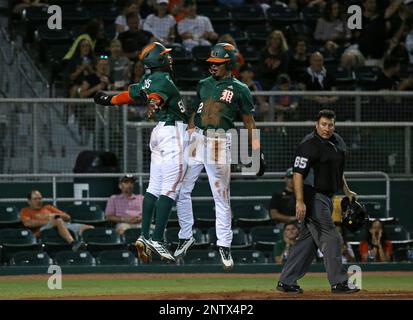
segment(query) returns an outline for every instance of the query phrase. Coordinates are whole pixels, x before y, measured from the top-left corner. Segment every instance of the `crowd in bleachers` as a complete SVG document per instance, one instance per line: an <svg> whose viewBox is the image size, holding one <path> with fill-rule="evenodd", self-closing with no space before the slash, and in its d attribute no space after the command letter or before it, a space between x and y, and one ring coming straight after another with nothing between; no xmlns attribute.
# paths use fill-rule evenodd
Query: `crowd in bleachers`
<svg viewBox="0 0 413 320"><path fill-rule="evenodd" d="M198 80L208 74L205 61L211 46L218 41L228 41L237 47L239 60L233 74L247 84L252 91L267 90L342 90L359 88L363 90L411 90L413 86L411 74L413 70L413 7L400 0L349 0L345 1L329 0L308 1L304 0L241 0L237 1L211 0L86 0L71 1L63 0L49 0L44 2L61 5L63 14L63 30L48 30L42 23L46 17L46 7L37 1L25 1L14 5L15 25L21 26L27 41L39 46L39 60L53 69L52 80L63 84L68 97L89 97L98 90L122 90L139 79L135 71L139 52L148 42L157 40L173 48L175 79L180 90L194 90ZM287 96L274 99L267 97L256 99L257 120L300 120L296 106L307 103ZM362 30L350 30L347 26L347 7L352 4L359 4L363 10ZM318 107L327 105L333 106L339 102L336 97L313 97L309 103ZM108 60L108 65L103 71L100 65L102 60Z"/></svg>

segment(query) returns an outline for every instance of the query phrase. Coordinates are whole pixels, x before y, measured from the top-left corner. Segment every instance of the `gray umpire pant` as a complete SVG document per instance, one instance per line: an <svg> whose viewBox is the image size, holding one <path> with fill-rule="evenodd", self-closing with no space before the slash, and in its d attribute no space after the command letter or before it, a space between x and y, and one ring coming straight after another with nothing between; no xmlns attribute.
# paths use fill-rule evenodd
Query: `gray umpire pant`
<svg viewBox="0 0 413 320"><path fill-rule="evenodd" d="M331 216L333 209L333 204L330 198L320 193L316 193L314 199L312 212L307 212L307 217L302 224L296 244L291 249L290 253L281 273L280 281L287 285L297 285L297 280L305 275L315 257L318 247L323 254L325 268L327 272L329 283L334 285L348 280L347 272L342 264L342 252L341 254L343 240L340 234L337 230Z"/></svg>

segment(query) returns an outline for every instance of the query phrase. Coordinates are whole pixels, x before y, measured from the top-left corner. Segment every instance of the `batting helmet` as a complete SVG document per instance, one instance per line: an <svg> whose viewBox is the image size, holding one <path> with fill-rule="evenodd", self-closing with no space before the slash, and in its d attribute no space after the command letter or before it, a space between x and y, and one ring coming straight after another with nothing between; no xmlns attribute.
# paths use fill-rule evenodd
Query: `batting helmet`
<svg viewBox="0 0 413 320"><path fill-rule="evenodd" d="M169 65L171 61L171 57L169 53L173 49L168 49L162 44L158 42L153 42L144 47L139 57L142 62L146 68L150 69L164 66Z"/></svg>
<svg viewBox="0 0 413 320"><path fill-rule="evenodd" d="M227 68L229 70L231 70L235 65L237 61L237 56L236 58L237 53L235 48L232 44L226 43L218 43L212 47L209 58L208 57L207 62L212 62L221 63L226 62Z"/></svg>
<svg viewBox="0 0 413 320"><path fill-rule="evenodd" d="M363 205L358 202L354 198L350 203L350 199L348 197L344 197L341 202L342 216L342 224L349 230L353 232L361 229L368 219L368 215L367 211Z"/></svg>

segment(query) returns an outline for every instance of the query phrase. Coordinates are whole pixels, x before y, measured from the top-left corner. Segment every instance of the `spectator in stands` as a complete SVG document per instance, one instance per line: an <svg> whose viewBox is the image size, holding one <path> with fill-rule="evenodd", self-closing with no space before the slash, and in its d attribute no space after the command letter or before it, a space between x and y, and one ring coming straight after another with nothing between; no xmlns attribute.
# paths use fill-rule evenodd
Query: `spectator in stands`
<svg viewBox="0 0 413 320"><path fill-rule="evenodd" d="M361 262L387 262L391 261L393 252L393 247L391 241L386 240L386 235L383 229L382 223L378 218L372 222L368 231L366 239L360 242L359 248L360 252Z"/></svg>
<svg viewBox="0 0 413 320"><path fill-rule="evenodd" d="M81 98L89 98L94 96L96 92L101 91L107 90L109 91L114 89L114 85L113 81L110 77L110 72L109 57L105 55L100 55L96 61L95 65L95 69L93 73L86 77L82 84L80 91Z"/></svg>
<svg viewBox="0 0 413 320"><path fill-rule="evenodd" d="M235 39L233 38L231 34L227 33L222 35L218 38L217 43L229 43L233 45L235 47L236 51L237 62L233 69L232 70L232 75L238 79L240 79L240 75L239 70L244 64L245 66L245 60L241 52L237 46Z"/></svg>
<svg viewBox="0 0 413 320"><path fill-rule="evenodd" d="M175 38L175 33L174 29L176 24L176 22L173 16L167 13L168 0L156 0L156 14L150 14L145 20L143 26L143 30L147 31L152 33L156 39L165 45L169 45L173 43Z"/></svg>
<svg viewBox="0 0 413 320"><path fill-rule="evenodd" d="M143 0L129 0L125 6L122 11L122 14L118 16L117 17L115 21L116 31L116 35L118 35L121 33L129 30L129 26L127 25L127 21L126 16L130 13L132 13L137 16L140 22L140 27L144 26L143 25L143 20L140 14L140 8L143 2Z"/></svg>
<svg viewBox="0 0 413 320"><path fill-rule="evenodd" d="M340 67L341 67L349 72L354 72L356 69L365 65L365 61L364 57L359 50L354 48L350 48L343 53L340 59Z"/></svg>
<svg viewBox="0 0 413 320"><path fill-rule="evenodd" d="M184 0L169 0L168 8L168 12L172 15L174 16L176 22L178 23L185 18L187 14L187 10L184 6Z"/></svg>
<svg viewBox="0 0 413 320"><path fill-rule="evenodd" d="M150 42L154 41L155 38L153 36L150 32L140 29L139 24L139 18L133 13L129 13L126 17L127 24L128 26L128 30L119 34L118 38L121 42L123 51L124 51L126 56L132 61L136 61L142 48Z"/></svg>
<svg viewBox="0 0 413 320"><path fill-rule="evenodd" d="M413 64L413 17L409 17L407 20L406 25L407 23L407 34L405 40L405 46L409 55L409 63L412 64Z"/></svg>
<svg viewBox="0 0 413 320"><path fill-rule="evenodd" d="M47 6L49 5L45 3L41 3L40 0L21 0L21 3L16 4L13 8L12 12L15 14L21 15L22 11L30 7L38 7Z"/></svg>
<svg viewBox="0 0 413 320"><path fill-rule="evenodd" d="M285 95L281 96L277 95L275 96L271 96L270 101L270 109L269 118L265 121L274 121L274 110L277 116L276 119L277 122L282 122L286 120L292 120L297 109L299 100L298 96L289 95ZM276 86L272 88L272 91L293 91L296 89L292 86L290 77L286 74L280 74L277 78Z"/></svg>
<svg viewBox="0 0 413 320"><path fill-rule="evenodd" d="M110 75L114 82L114 90L123 90L129 76L130 61L124 54L121 43L118 39L111 40L109 63L110 71Z"/></svg>
<svg viewBox="0 0 413 320"><path fill-rule="evenodd" d="M94 54L91 41L87 39L84 39L79 42L79 44L73 56L69 61L65 72L68 80L69 96L72 97L79 97L78 93L78 89L85 78L93 72L93 61L95 57Z"/></svg>
<svg viewBox="0 0 413 320"><path fill-rule="evenodd" d="M369 60L369 64L374 64L378 65L378 61L382 59L387 49L387 38L388 31L386 27L386 23L398 10L403 1L401 0L395 0L388 2L388 7L381 9L378 6L377 0L363 0L362 4L363 8L362 13L363 13L362 30L354 32L355 40L359 49L365 57Z"/></svg>
<svg viewBox="0 0 413 320"><path fill-rule="evenodd" d="M322 7L325 5L326 1L324 0L290 0L290 3L293 2L293 3L296 2L297 4L297 8L300 10L304 9L306 7L314 7L319 6L317 7ZM292 4L289 6L292 7Z"/></svg>
<svg viewBox="0 0 413 320"><path fill-rule="evenodd" d="M295 40L294 49L290 56L289 61L289 69L288 73L293 81L298 81L303 73L304 73L306 69L309 64L309 54L307 53L308 41L307 39L299 35Z"/></svg>
<svg viewBox="0 0 413 320"><path fill-rule="evenodd" d="M27 196L27 201L30 207L23 208L20 213L20 218L24 226L32 230L35 236L39 236L42 231L53 228L57 228L59 235L67 241L67 243L71 244L73 251L86 248L83 242L75 240L72 236L69 230L78 235L81 236L84 231L88 229L95 228L91 225L70 223L71 217L66 213L51 205L43 205L42 198L42 194L37 190L31 190Z"/></svg>
<svg viewBox="0 0 413 320"><path fill-rule="evenodd" d="M226 6L240 6L245 4L245 0L218 0L219 3Z"/></svg>
<svg viewBox="0 0 413 320"><path fill-rule="evenodd" d="M126 90L128 86L132 84L139 83L145 73L145 70L143 65L141 61L136 61L133 65L132 69L130 73L129 83L126 86L125 90Z"/></svg>
<svg viewBox="0 0 413 320"><path fill-rule="evenodd" d="M262 50L260 55L259 72L259 79L263 86L264 90L270 90L274 86L277 75L288 72L288 47L287 42L282 32L283 31L275 30L268 36L267 41L266 47Z"/></svg>
<svg viewBox="0 0 413 320"><path fill-rule="evenodd" d="M252 66L248 63L244 65L239 69L240 75L240 81L247 85L251 92L258 91L262 91L262 87L259 81L254 78L254 72ZM257 119L263 120L269 111L269 105L265 96L253 96L255 108L254 118Z"/></svg>
<svg viewBox="0 0 413 320"><path fill-rule="evenodd" d="M272 196L269 208L270 215L272 219L276 222L278 227L282 227L284 223L292 222L296 222L295 202L295 198L293 190L294 187L293 182L293 172L292 168L288 168L285 174L284 180L285 182L285 187L282 193L275 192Z"/></svg>
<svg viewBox="0 0 413 320"><path fill-rule="evenodd" d="M147 111L145 107L145 103L142 99L138 99L128 106L128 121L140 121L145 119ZM139 83L144 75L145 71L144 67L141 61L136 61L133 66L131 71L128 85L126 86L124 90L127 90L129 85Z"/></svg>
<svg viewBox="0 0 413 320"><path fill-rule="evenodd" d="M400 62L396 59L392 57L387 57L384 61L382 70L379 73L376 81L375 82L375 90L398 90L402 91L405 90L409 90L413 88L413 76L400 82Z"/></svg>
<svg viewBox="0 0 413 320"><path fill-rule="evenodd" d="M291 247L295 244L298 236L298 228L295 222L288 222L284 225L283 234L283 239L277 241L274 247L273 254L275 263L281 264L285 262L288 258L290 251Z"/></svg>
<svg viewBox="0 0 413 320"><path fill-rule="evenodd" d="M342 44L346 41L350 39L351 36L350 29L347 28L347 23L343 17L343 13L339 1L333 0L328 2L324 8L322 17L318 18L316 29L314 33L314 38L319 41L334 41L335 43Z"/></svg>
<svg viewBox="0 0 413 320"><path fill-rule="evenodd" d="M300 82L302 90L315 91L329 91L334 90L334 79L332 75L325 69L324 64L324 59L322 54L317 51L312 54L310 60L310 65L305 72L301 78ZM338 100L338 98L333 96L314 96L309 98L309 99L318 103L321 105L331 104Z"/></svg>
<svg viewBox="0 0 413 320"><path fill-rule="evenodd" d="M112 195L108 200L105 212L107 221L116 223L116 231L122 236L127 229L140 227L142 218L142 210L143 196L133 194L134 186L136 179L133 175L125 175L119 179L119 188L122 192L118 195Z"/></svg>
<svg viewBox="0 0 413 320"><path fill-rule="evenodd" d="M202 45L203 46L212 46L211 41L218 39L218 34L214 32L213 27L209 18L205 16L197 15L197 8L195 0L184 0L184 6L187 11L187 16L182 20L178 23L177 27L178 33L182 39L182 42L185 48L191 51L193 47Z"/></svg>

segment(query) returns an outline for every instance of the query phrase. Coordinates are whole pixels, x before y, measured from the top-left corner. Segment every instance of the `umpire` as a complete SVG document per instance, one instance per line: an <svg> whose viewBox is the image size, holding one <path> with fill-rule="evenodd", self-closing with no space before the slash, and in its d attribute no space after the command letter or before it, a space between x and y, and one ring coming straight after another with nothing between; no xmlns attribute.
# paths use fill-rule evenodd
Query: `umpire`
<svg viewBox="0 0 413 320"><path fill-rule="evenodd" d="M320 111L317 117L316 127L314 131L306 136L299 145L296 151L293 169L293 179L296 202L296 217L302 224L296 244L292 248L288 259L283 268L277 287L277 291L301 293L304 291L297 284L297 280L304 276L313 260L318 247L324 255L324 262L331 288L332 293L352 293L360 290L356 288L349 288L347 272L343 266L341 258L342 238L336 229L331 216L333 209L332 197L340 188L351 199L357 195L350 190L343 175L346 149L345 141L335 132L335 111L325 109Z"/></svg>

